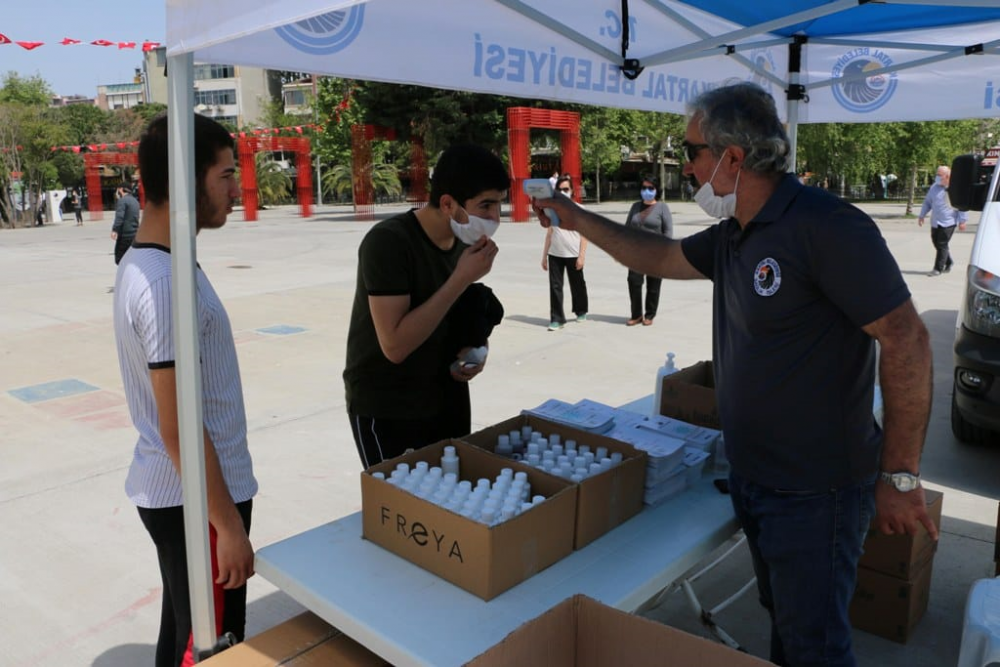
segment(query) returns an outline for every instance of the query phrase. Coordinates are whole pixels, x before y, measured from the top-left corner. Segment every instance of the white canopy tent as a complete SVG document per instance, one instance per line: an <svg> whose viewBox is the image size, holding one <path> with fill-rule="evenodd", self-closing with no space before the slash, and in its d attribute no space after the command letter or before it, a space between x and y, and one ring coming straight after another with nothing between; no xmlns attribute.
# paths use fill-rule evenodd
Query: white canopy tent
<svg viewBox="0 0 1000 667"><path fill-rule="evenodd" d="M798 124L813 122L867 122L991 117L1000 105L1000 1L998 0L623 0L281 0L166 0L171 143L170 166L176 360L183 468L200 474L185 474L185 510L196 646L203 651L215 645L203 465L201 394L195 299L195 239L192 155L193 62L217 62L574 103L683 113L687 102L702 91L732 80L755 80L775 96L794 145Z"/></svg>

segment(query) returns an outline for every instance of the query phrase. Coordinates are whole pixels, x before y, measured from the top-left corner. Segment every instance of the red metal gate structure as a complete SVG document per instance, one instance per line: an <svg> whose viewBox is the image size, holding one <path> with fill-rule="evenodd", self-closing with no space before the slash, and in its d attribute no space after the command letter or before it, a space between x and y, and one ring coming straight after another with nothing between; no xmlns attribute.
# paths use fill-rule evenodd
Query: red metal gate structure
<svg viewBox="0 0 1000 667"><path fill-rule="evenodd" d="M238 138L242 196L245 221L257 221L258 201L256 170L256 153L263 150L270 151L288 151L296 153L296 181L297 199L300 205L302 217L307 218L312 215L312 178L310 140L304 137L255 136Z"/></svg>
<svg viewBox="0 0 1000 667"><path fill-rule="evenodd" d="M103 202L101 182L101 166L106 164L117 165L137 166L137 152L84 152L85 177L87 189L89 218L92 221L99 221L103 219ZM139 200L142 207L144 204L144 193L140 182Z"/></svg>
<svg viewBox="0 0 1000 667"><path fill-rule="evenodd" d="M351 127L352 143L352 177L354 210L357 220L374 220L375 196L372 180L372 157L371 142L375 140L395 141L397 137L396 129L368 124L358 124ZM413 137L410 144L411 152L410 156L409 185L406 201L419 207L427 202L429 197L427 189L428 171L422 137Z"/></svg>
<svg viewBox="0 0 1000 667"><path fill-rule="evenodd" d="M580 117L578 113L525 107L512 107L507 110L511 182L510 198L512 205L511 217L514 222L525 222L529 220L529 197L523 192L522 185L524 180L531 177L530 164L530 129L535 128L560 130L561 164L560 175L572 174L574 186L574 199L580 202L581 165L579 138Z"/></svg>

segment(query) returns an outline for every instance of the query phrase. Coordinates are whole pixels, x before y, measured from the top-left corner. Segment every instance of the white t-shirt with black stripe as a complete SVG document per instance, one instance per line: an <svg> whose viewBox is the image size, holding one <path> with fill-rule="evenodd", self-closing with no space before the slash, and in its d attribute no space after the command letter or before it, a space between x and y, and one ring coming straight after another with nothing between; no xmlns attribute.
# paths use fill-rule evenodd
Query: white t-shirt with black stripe
<svg viewBox="0 0 1000 667"><path fill-rule="evenodd" d="M171 260L168 248L152 244L134 244L118 266L114 295L114 325L120 368L131 418L139 433L125 487L131 501L142 508L176 507L184 504L181 481L166 451L158 429L158 414L149 374L150 369L173 367L175 358L172 323L171 288ZM248 448L245 410L237 357L230 323L225 309L204 273L199 267L196 272L200 353L202 363L203 419L214 445L222 473L233 501L237 503L251 499L258 489Z"/></svg>

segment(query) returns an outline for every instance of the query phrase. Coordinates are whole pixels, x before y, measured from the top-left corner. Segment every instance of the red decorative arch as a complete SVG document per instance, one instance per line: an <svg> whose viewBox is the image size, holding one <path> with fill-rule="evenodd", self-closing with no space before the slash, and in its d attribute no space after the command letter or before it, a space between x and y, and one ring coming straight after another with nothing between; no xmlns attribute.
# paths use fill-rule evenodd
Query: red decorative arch
<svg viewBox="0 0 1000 667"><path fill-rule="evenodd" d="M103 204L100 169L103 164L138 166L137 152L84 152L85 178L87 188L89 217L91 221L99 221L103 219ZM140 182L139 200L140 206L144 206L144 191Z"/></svg>
<svg viewBox="0 0 1000 667"><path fill-rule="evenodd" d="M524 180L531 177L529 140L531 128L555 129L560 130L561 162L560 173L570 173L573 177L574 191L573 198L580 202L581 166L579 139L580 114L573 112L521 107L511 107L507 111L510 167L512 181L510 195L512 206L512 220L516 222L525 222L529 220L529 197L523 192L522 185Z"/></svg>
<svg viewBox="0 0 1000 667"><path fill-rule="evenodd" d="M372 166L372 157L371 142L377 139L395 141L397 137L395 129L368 124L359 124L351 126L352 144L352 176L354 209L357 220L374 220L374 191L371 178ZM410 185L406 202L416 205L424 205L429 197L427 190L428 171L422 138L414 137L411 141L411 151L409 175Z"/></svg>
<svg viewBox="0 0 1000 667"><path fill-rule="evenodd" d="M262 150L272 151L287 150L296 154L296 181L297 199L300 205L302 218L312 217L312 177L310 139L303 137L258 136L248 137L243 136L238 139L238 147L240 162L241 186L245 221L257 221L258 197L255 163L256 153Z"/></svg>

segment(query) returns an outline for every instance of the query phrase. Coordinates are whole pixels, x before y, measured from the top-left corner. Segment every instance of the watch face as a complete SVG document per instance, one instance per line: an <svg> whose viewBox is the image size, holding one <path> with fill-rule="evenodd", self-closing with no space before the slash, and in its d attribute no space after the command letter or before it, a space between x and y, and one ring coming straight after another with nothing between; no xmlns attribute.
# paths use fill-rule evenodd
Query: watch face
<svg viewBox="0 0 1000 667"><path fill-rule="evenodd" d="M912 475L904 473L898 473L893 475L892 476L892 482L896 489L902 492L906 492L911 491L917 487L917 479Z"/></svg>

